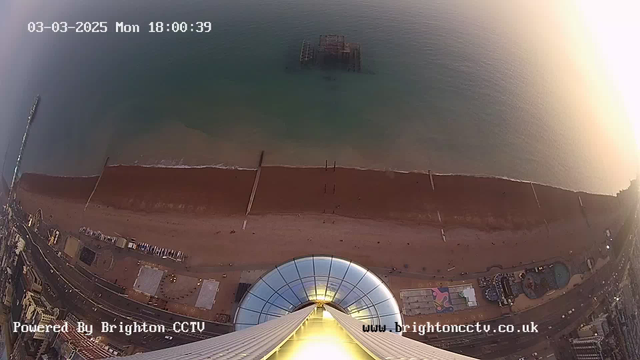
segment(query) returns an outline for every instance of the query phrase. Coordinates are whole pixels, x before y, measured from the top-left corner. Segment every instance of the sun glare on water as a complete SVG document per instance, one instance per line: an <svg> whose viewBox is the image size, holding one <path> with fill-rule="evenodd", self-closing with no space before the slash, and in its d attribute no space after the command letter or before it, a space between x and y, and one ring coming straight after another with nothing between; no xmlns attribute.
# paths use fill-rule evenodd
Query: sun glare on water
<svg viewBox="0 0 640 360"><path fill-rule="evenodd" d="M597 51L609 81L617 93L622 114L627 118L634 131L637 149L640 154L640 88L640 49L638 37L640 33L640 3L636 0L616 0L612 1L590 0L574 0L575 6L586 27L592 42Z"/></svg>

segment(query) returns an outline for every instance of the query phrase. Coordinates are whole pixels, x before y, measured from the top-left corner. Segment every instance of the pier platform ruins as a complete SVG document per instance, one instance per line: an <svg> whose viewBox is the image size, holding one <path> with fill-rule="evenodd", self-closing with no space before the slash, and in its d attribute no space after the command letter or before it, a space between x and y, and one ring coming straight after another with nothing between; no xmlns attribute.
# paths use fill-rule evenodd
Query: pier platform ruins
<svg viewBox="0 0 640 360"><path fill-rule="evenodd" d="M344 35L320 35L317 48L310 42L306 40L302 42L300 54L300 64L307 66L316 66L327 69L344 69L348 71L361 72L361 48L359 44L346 42Z"/></svg>

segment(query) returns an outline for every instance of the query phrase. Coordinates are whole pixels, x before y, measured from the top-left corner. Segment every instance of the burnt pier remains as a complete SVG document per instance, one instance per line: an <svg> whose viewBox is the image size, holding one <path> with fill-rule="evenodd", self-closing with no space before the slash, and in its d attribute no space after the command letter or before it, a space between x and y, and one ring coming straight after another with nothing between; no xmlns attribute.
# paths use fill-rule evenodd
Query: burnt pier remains
<svg viewBox="0 0 640 360"><path fill-rule="evenodd" d="M355 72L361 72L361 49L360 44L346 42L344 35L320 35L318 44L315 48L311 42L305 40L302 42L299 60L301 64L310 67L315 66L327 69L342 69Z"/></svg>

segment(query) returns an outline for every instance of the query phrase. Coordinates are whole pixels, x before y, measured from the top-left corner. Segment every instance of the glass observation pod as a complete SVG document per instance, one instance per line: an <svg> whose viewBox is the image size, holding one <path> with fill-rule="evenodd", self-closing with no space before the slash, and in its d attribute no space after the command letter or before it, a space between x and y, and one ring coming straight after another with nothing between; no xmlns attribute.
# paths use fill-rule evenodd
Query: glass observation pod
<svg viewBox="0 0 640 360"><path fill-rule="evenodd" d="M243 297L237 310L234 321L236 330L240 330L278 318L315 303L324 303L370 325L386 326L387 331L395 331L396 323L402 324L402 316L398 305L389 288L377 275L357 264L343 259L327 256L311 256L292 260L276 267L262 276Z"/></svg>

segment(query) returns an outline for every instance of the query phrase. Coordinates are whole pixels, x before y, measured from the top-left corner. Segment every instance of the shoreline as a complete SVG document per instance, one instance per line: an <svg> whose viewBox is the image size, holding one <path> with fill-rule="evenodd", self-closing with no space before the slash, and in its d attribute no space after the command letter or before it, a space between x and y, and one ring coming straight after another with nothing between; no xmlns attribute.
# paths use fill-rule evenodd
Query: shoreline
<svg viewBox="0 0 640 360"><path fill-rule="evenodd" d="M263 165L251 215L278 214L325 214L346 217L428 224L445 229L467 227L487 230L526 229L561 220L579 218L614 211L620 204L619 196L586 193L525 181L504 178L421 172L405 172L335 167L294 167ZM149 213L178 213L207 216L214 215L234 215L244 216L256 173L250 169L230 167L185 167L112 165L107 168L89 206L103 206ZM68 177L28 173L21 176L18 190L85 204L99 176Z"/></svg>
<svg viewBox="0 0 640 360"><path fill-rule="evenodd" d="M563 187L546 183L497 175L480 174L439 172L428 170L403 170L391 168L384 169L380 168L354 167L344 166L336 166L336 169L402 174L415 174L439 176L458 176L472 178L498 179L521 183L537 185L554 188L565 191L591 195L610 196L616 197L616 193L601 193ZM246 171L256 171L258 167L246 167L240 166L219 164L199 165L176 165L154 164L114 164L106 166L109 168L130 168L134 167L139 168L176 169L216 169ZM325 169L325 166L309 165L295 165L269 164L262 167L277 168L304 169ZM30 175L43 176L53 178L97 178L101 174L83 175L51 175L39 173L26 173L22 175ZM329 164L327 169L332 170L333 166ZM616 191L619 192L628 188L622 188ZM629 183L633 180L629 178Z"/></svg>

